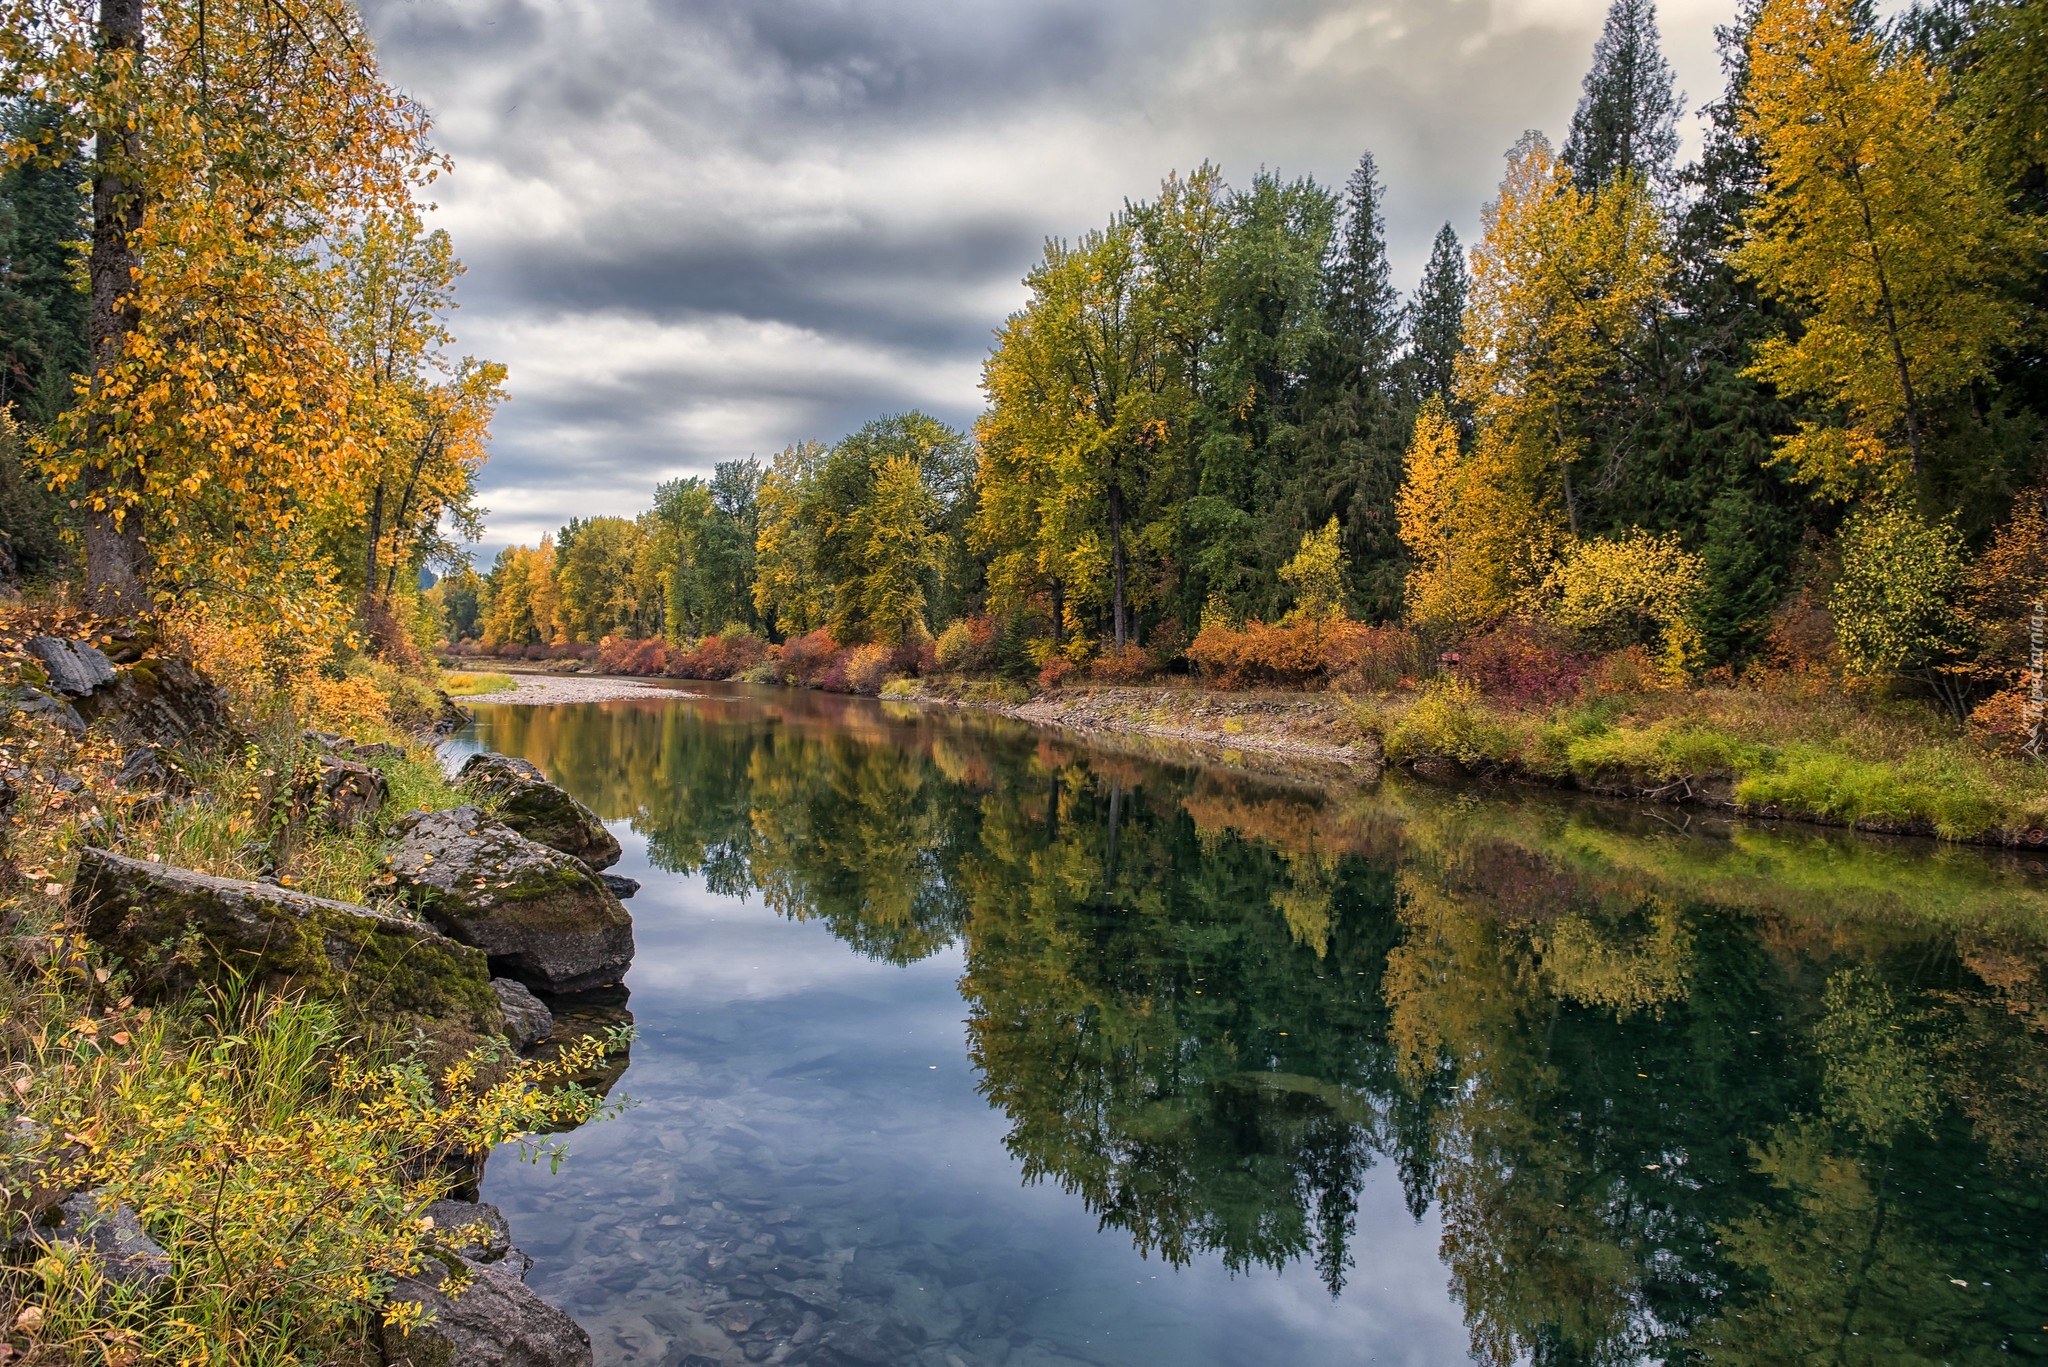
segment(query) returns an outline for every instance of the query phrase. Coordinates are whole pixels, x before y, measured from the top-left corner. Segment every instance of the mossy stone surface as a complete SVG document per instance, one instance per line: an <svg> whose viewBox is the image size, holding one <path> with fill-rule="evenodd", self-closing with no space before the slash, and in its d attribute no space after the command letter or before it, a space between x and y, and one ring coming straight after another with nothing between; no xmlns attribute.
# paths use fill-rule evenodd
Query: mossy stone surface
<svg viewBox="0 0 2048 1367"><path fill-rule="evenodd" d="M622 857L621 846L594 813L544 776L531 762L493 753L473 755L460 770L458 781L477 796L494 801L499 821L535 842L582 860L595 872L611 867Z"/></svg>

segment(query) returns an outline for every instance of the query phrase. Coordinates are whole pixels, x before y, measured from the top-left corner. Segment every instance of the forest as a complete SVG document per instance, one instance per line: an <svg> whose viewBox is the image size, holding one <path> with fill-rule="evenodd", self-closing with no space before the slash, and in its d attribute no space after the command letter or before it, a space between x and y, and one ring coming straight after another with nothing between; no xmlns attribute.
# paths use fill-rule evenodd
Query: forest
<svg viewBox="0 0 2048 1367"><path fill-rule="evenodd" d="M1721 36L1727 77L1695 160L1678 165L1680 103L1650 3L1613 5L1561 147L1533 130L1508 151L1504 178L1469 249L1446 223L1412 292L1395 287L1386 254L1382 181L1369 152L1341 189L1263 171L1237 188L1204 163L1076 238L1050 240L984 364L985 413L968 434L916 412L882 419L834 445L810 442L663 487L637 519L595 518L435 588L426 635L502 655L585 655L611 641L610 668L809 680L773 662L779 645L815 634L801 653L874 646L864 679L936 669L1117 680L1190 670L1216 681L1294 684L1422 675L1447 655L1497 657L1529 688L1627 651L1643 677L1681 683L1815 673L1911 699L2012 743L2027 719L2032 604L2048 571L2041 280L2048 184L2041 7L2009 2L1923 6L1886 25L1853 0L1752 3Z"/></svg>

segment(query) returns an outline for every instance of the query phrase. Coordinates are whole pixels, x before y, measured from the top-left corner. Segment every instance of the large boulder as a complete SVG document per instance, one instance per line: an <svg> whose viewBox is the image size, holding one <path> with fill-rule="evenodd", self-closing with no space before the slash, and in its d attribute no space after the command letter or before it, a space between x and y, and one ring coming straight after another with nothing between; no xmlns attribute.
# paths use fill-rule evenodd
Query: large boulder
<svg viewBox="0 0 2048 1367"><path fill-rule="evenodd" d="M529 839L582 860L594 871L604 870L621 859L621 845L590 810L544 776L538 768L527 761L493 753L473 755L459 771L458 781L479 797L493 800L500 820Z"/></svg>
<svg viewBox="0 0 2048 1367"><path fill-rule="evenodd" d="M583 861L529 839L470 805L445 811L407 814L394 827L395 843L389 857L393 877L406 899L449 936L487 952L493 972L545 993L574 992L620 982L634 951L630 915Z"/></svg>
<svg viewBox="0 0 2048 1367"><path fill-rule="evenodd" d="M322 754L319 758L317 774L311 776L305 796L311 809L320 821L342 832L352 832L371 824L388 799L389 783L383 771L357 761Z"/></svg>
<svg viewBox="0 0 2048 1367"><path fill-rule="evenodd" d="M183 994L204 983L250 974L267 989L302 990L314 997L344 1002L365 1018L420 1025L436 1036L453 1033L500 1034L505 1027L484 954L406 916L303 894L270 884L225 879L89 848L81 853L70 896L72 912L94 941L128 961L140 992L153 997Z"/></svg>
<svg viewBox="0 0 2048 1367"><path fill-rule="evenodd" d="M82 698L115 683L118 677L111 661L91 643L40 635L27 640L22 648L40 663L46 674L48 691L67 698Z"/></svg>
<svg viewBox="0 0 2048 1367"><path fill-rule="evenodd" d="M118 739L131 744L217 748L240 740L231 720L229 696L188 660L174 656L146 656L119 669L94 643L45 635L31 638L22 647L37 663L23 678L28 687L16 704L24 710L44 712L62 726L71 716L102 725Z"/></svg>
<svg viewBox="0 0 2048 1367"><path fill-rule="evenodd" d="M408 1333L388 1324L382 1328L382 1347L386 1363L394 1367L592 1367L593 1353L588 1334L566 1314L547 1303L518 1279L514 1264L482 1264L444 1254L425 1258L421 1271L398 1281L388 1295L391 1303L414 1303L431 1312L432 1320ZM451 1296L442 1288L457 1269L467 1275L469 1283Z"/></svg>

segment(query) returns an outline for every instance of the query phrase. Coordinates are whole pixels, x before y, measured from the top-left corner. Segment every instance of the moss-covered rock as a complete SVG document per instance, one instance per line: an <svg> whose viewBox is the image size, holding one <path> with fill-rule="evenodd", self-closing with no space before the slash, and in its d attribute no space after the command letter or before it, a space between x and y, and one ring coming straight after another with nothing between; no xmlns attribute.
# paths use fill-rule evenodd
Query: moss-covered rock
<svg viewBox="0 0 2048 1367"><path fill-rule="evenodd" d="M551 782L531 762L493 753L473 755L460 770L458 781L477 796L494 801L500 821L533 841L583 860L594 871L604 870L619 860L622 852L618 841L589 809Z"/></svg>
<svg viewBox="0 0 2048 1367"><path fill-rule="evenodd" d="M403 915L310 896L274 885L225 879L89 848L81 854L71 893L71 910L97 944L124 959L135 975L137 992L147 997L165 997L246 975L268 990L301 991L311 997L338 1002L366 1020L421 1026L431 1034L502 1034L505 1026L484 953Z"/></svg>
<svg viewBox="0 0 2048 1367"><path fill-rule="evenodd" d="M543 993L576 992L620 981L634 954L630 915L582 860L549 848L486 816L475 806L410 814L396 822L389 863L399 888L430 922L456 939L487 952L493 971Z"/></svg>

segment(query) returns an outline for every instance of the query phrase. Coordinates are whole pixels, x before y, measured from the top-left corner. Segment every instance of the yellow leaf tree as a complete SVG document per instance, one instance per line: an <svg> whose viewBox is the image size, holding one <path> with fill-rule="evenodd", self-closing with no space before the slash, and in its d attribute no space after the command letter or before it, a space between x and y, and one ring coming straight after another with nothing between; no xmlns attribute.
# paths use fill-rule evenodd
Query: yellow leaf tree
<svg viewBox="0 0 2048 1367"><path fill-rule="evenodd" d="M1892 49L1860 20L1857 0L1768 0L1751 34L1744 130L1761 148L1767 188L1748 217L1736 263L1758 286L1806 311L1800 334L1773 338L1760 349L1751 373L1823 411L1781 442L1781 454L1805 477L1839 498L1899 484L1924 468L1930 406L1987 375L1997 352L2018 335L2023 311L2003 288L2039 239L2007 206L1969 148L1948 99L1948 78L1911 50ZM1905 469L1896 458L1903 438Z"/></svg>

